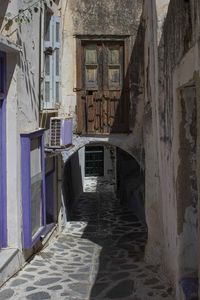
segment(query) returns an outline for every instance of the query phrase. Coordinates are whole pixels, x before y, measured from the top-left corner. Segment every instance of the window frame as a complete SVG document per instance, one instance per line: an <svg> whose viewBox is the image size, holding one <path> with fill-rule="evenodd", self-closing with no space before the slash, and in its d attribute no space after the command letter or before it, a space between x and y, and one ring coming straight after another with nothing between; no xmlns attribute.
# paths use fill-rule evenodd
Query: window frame
<svg viewBox="0 0 200 300"><path fill-rule="evenodd" d="M44 128L36 131L28 133L22 133L21 136L21 176L22 196L23 218L23 248L28 249L32 248L36 243L36 242L40 240L41 235L45 232L46 226L46 214L45 191L45 162L44 155L45 157L44 146ZM32 227L31 216L32 218L31 209L31 150L31 140L35 139L39 137L40 145L40 150L41 168L42 176L41 199L41 226L37 231L32 237Z"/></svg>
<svg viewBox="0 0 200 300"><path fill-rule="evenodd" d="M57 104L60 102L60 43L61 35L60 26L61 20L60 22L60 17L55 15L51 15L51 11L47 10L45 15L50 14L49 29L50 38L47 42L44 35L44 54L43 52L44 58L44 79L43 98L43 102L42 109L55 109ZM48 56L49 62L49 73L47 76L46 73L45 66L46 56ZM46 95L46 83L49 83L49 94L48 101L45 100L47 100ZM59 24L59 39L57 42L57 24ZM58 66L59 74L57 74L57 64L58 62ZM57 62L57 51L59 51L58 60ZM50 53L48 53L47 49L51 49ZM44 23L46 19L46 17L45 16L44 19ZM57 93L58 95L58 100L57 97ZM58 84L58 88L57 90L57 86Z"/></svg>
<svg viewBox="0 0 200 300"><path fill-rule="evenodd" d="M106 44L106 49L107 55L105 55L107 61L105 62L107 74L105 74L105 78L107 75L107 80L106 84L109 90L121 90L122 88L122 87L124 76L125 61L124 57L125 47L124 42L117 42L119 43L113 42L111 42ZM111 83L109 79L109 70L112 69L117 69L115 68L119 69L119 83ZM109 58L109 52L111 49L118 50L119 52L119 62L117 63L110 63Z"/></svg>
<svg viewBox="0 0 200 300"><path fill-rule="evenodd" d="M82 75L83 79L83 86L85 90L106 90L115 91L122 90L123 81L126 68L125 55L126 45L124 40L107 40L101 39L103 40L93 40L81 41L81 46L82 50L81 50L83 58L84 71ZM97 46L93 48L96 49L96 55L97 59L96 63L87 63L86 58L86 50L91 46ZM87 68L95 69L97 70L96 81L94 84L88 82L86 78L86 72ZM109 62L109 49L115 49L119 51L119 62L114 64ZM109 69L119 69L119 83L112 83L109 79Z"/></svg>
<svg viewBox="0 0 200 300"><path fill-rule="evenodd" d="M97 43L91 42L90 44L90 42L82 46L85 48L83 49L84 53L84 69L85 67L84 76L84 84L86 89L89 90L98 90L99 86L99 71L100 73L99 66L99 51ZM87 62L86 57L87 50L90 49L91 46L95 46L94 48L96 51L96 63L91 63ZM91 82L87 81L87 70L89 70L90 69L95 69L96 71L96 81L93 83L89 83Z"/></svg>

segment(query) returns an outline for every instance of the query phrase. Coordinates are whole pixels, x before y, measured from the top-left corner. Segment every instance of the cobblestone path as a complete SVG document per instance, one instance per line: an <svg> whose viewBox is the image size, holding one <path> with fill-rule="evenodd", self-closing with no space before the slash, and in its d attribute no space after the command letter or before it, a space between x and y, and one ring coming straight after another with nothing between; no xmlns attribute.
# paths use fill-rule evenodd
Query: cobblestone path
<svg viewBox="0 0 200 300"><path fill-rule="evenodd" d="M65 299L88 300L108 299L135 300L159 300L163 299L170 300L174 299L172 295L172 290L164 275L161 275L157 267L147 264L143 261L143 257L147 234L145 226L140 223L136 217L125 208L122 208L115 196L111 191L104 193L84 193L79 200L77 206L72 215L72 221L68 223L61 235L42 251L21 271L4 286L0 291L0 299L23 300L25 299L36 300L50 299L55 300Z"/></svg>

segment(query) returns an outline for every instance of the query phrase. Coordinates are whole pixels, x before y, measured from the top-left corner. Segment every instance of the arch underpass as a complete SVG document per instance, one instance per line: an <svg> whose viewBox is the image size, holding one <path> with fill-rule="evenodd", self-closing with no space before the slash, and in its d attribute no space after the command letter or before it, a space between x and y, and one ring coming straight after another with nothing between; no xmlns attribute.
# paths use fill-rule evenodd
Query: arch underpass
<svg viewBox="0 0 200 300"><path fill-rule="evenodd" d="M71 208L81 194L87 191L87 187L91 185L93 192L100 190L102 192L109 190L109 186L112 186L111 190L116 193L122 204L127 206L131 210L145 223L144 186L144 172L142 167L134 157L126 151L121 149L126 148L126 144L122 144L119 148L109 142L96 142L92 140L88 143L73 147L70 155L66 156L66 152L63 153L64 164L63 179L63 196L67 214L69 215ZM86 174L88 170L92 170L93 174ZM98 172L102 172L102 174L98 174Z"/></svg>
<svg viewBox="0 0 200 300"><path fill-rule="evenodd" d="M82 136L74 136L73 139L73 145L70 149L62 150L62 155L63 163L65 163L70 159L72 155L78 151L78 150L87 145L98 144L105 144L112 145L121 149L126 152L135 159L140 166L141 169L144 169L144 153L143 146L140 141L136 140L134 140L134 136L132 134L128 135L120 134L111 134L108 136L95 137L89 136L86 137Z"/></svg>
<svg viewBox="0 0 200 300"><path fill-rule="evenodd" d="M72 251L74 259L74 267L77 266L76 279L80 282L79 286L87 290L87 299L151 299L147 297L155 296L155 299L171 299L167 284L161 285L156 266L148 266L144 261L144 256L148 233L145 219L144 186L144 171L133 156L132 156L125 151L108 143L96 143L92 142L75 151L65 163L63 175L63 192L65 207L67 214L67 220L65 233L69 235L69 244L73 247ZM90 273L90 285L83 281L87 278ZM131 298L129 297L137 296L140 298ZM95 165L95 161L98 166L96 169Z"/></svg>
<svg viewBox="0 0 200 300"><path fill-rule="evenodd" d="M125 151L118 147L109 143L99 143L91 142L76 150L65 163L63 175L63 193L65 206L65 210L67 215L67 228L69 228L69 232L77 237L78 249L87 256L87 252L93 252L93 272L92 270L93 283L90 290L90 299L104 299L111 298L116 299L119 293L121 298L125 298L133 294L133 278L138 275L135 269L135 265L139 266L142 263L147 239L147 228L145 218L144 187L144 172L135 158ZM88 269L87 262L84 262L85 267Z"/></svg>

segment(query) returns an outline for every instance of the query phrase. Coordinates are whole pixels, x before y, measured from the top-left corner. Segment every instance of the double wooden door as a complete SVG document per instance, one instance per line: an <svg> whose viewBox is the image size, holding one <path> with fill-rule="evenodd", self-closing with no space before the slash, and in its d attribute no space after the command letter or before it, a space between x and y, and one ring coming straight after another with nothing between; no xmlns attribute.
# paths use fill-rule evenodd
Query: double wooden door
<svg viewBox="0 0 200 300"><path fill-rule="evenodd" d="M77 105L78 123L78 133L95 134L104 134L128 132L128 107L129 91L125 79L124 56L124 46L123 42L101 42L82 42L79 46L77 54L77 79L78 85L77 89L78 101Z"/></svg>

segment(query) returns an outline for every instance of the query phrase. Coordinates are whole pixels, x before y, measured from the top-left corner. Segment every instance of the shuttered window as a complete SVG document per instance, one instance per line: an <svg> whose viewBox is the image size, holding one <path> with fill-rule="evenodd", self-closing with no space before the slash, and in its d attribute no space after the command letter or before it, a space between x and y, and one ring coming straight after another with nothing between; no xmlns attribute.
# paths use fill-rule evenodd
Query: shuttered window
<svg viewBox="0 0 200 300"><path fill-rule="evenodd" d="M119 47L117 46L108 47L108 85L110 89L115 88L115 87L118 88L121 86L122 78L122 72L121 63L123 58L122 55L123 55L121 52Z"/></svg>
<svg viewBox="0 0 200 300"><path fill-rule="evenodd" d="M78 88L77 93L77 112L78 116L77 129L77 133L90 134L129 133L129 99L130 95L129 84L129 76L123 77L127 69L125 54L127 55L127 49L123 40L117 41L85 40L81 41L77 40L77 84Z"/></svg>
<svg viewBox="0 0 200 300"><path fill-rule="evenodd" d="M97 51L96 44L91 44L93 45L87 45L85 49L85 74L86 86L89 88L93 89L97 89L98 85L98 70L97 55Z"/></svg>
<svg viewBox="0 0 200 300"><path fill-rule="evenodd" d="M122 43L102 42L94 43L96 42L84 44L84 55L85 75L84 73L85 81L85 88L88 90L99 90L103 89L112 90L117 90L121 89L122 85L123 77L123 66L124 62L123 45Z"/></svg>
<svg viewBox="0 0 200 300"><path fill-rule="evenodd" d="M47 10L45 17L44 36L44 53L45 57L44 62L44 68L45 68L44 72L45 76L44 85L44 95L43 100L44 98L43 107L45 109L51 109L55 108L57 103L61 100L59 99L60 95L59 89L60 81L60 53L60 17L56 16L52 16Z"/></svg>

